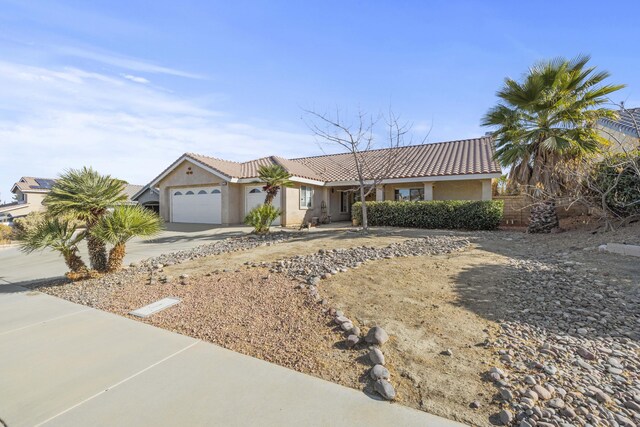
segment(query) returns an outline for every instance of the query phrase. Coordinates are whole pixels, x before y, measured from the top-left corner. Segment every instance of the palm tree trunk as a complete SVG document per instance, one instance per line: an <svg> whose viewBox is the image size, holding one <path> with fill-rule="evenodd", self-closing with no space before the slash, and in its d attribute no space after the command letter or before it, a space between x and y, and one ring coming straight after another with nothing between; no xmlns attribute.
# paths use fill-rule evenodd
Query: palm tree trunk
<svg viewBox="0 0 640 427"><path fill-rule="evenodd" d="M75 250L74 251L70 251L63 254L66 264L70 271L76 273L87 269L85 264Z"/></svg>
<svg viewBox="0 0 640 427"><path fill-rule="evenodd" d="M100 272L105 272L107 269L107 257L106 244L102 241L89 233L87 236L87 246L89 254L91 268Z"/></svg>
<svg viewBox="0 0 640 427"><path fill-rule="evenodd" d="M108 266L108 271L112 272L120 270L122 267L124 258L126 254L126 243L118 243L109 251Z"/></svg>
<svg viewBox="0 0 640 427"><path fill-rule="evenodd" d="M559 227L559 222L556 210L556 204L554 199L549 199L537 204L532 207L528 229L528 233L548 233Z"/></svg>
<svg viewBox="0 0 640 427"><path fill-rule="evenodd" d="M272 192L268 191L267 192L265 199L265 204L267 205L271 205L274 198L274 194Z"/></svg>

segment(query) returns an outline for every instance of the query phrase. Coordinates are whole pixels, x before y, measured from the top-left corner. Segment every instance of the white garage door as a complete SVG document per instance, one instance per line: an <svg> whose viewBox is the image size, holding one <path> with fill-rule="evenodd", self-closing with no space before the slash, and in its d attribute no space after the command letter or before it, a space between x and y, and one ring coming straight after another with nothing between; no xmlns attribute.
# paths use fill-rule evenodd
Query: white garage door
<svg viewBox="0 0 640 427"><path fill-rule="evenodd" d="M264 204L266 193L262 190L262 186L246 186L245 189L245 215L252 209L260 204ZM280 192L278 194L275 198L272 203L276 208L282 209L281 203ZM273 225L280 225L280 216L274 221Z"/></svg>
<svg viewBox="0 0 640 427"><path fill-rule="evenodd" d="M172 222L185 223L196 223L221 224L221 192L218 186L209 187L175 188L171 189Z"/></svg>

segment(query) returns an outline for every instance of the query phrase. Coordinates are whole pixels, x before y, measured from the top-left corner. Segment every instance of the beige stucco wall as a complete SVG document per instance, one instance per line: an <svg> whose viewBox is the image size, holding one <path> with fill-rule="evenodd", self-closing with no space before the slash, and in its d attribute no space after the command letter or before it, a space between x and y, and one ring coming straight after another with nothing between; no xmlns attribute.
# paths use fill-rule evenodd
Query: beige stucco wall
<svg viewBox="0 0 640 427"><path fill-rule="evenodd" d="M203 186L220 184L224 181L219 177L185 160L159 182L158 184L160 191L160 215L166 222L170 221L170 200L171 189L178 187L197 186ZM225 217L225 190L221 188L222 196L222 212L223 224ZM190 167L193 174L186 174ZM229 214L227 211L226 215L229 219Z"/></svg>
<svg viewBox="0 0 640 427"><path fill-rule="evenodd" d="M433 182L433 200L483 200L483 182L485 192L484 199L490 199L490 192L486 192L490 189L490 179L484 180L458 180ZM417 182L413 183L391 184L384 185L384 200L394 200L394 193L395 189L404 188L424 188L425 182Z"/></svg>
<svg viewBox="0 0 640 427"><path fill-rule="evenodd" d="M433 192L433 200L482 200L482 180L461 180L459 181L442 181L434 183Z"/></svg>
<svg viewBox="0 0 640 427"><path fill-rule="evenodd" d="M327 204L329 210L330 208L329 192L327 188L316 186L312 186L314 190L312 208L306 209L300 209L300 186L309 184L296 184L292 187L286 188L283 194L283 201L284 211L281 225L289 227L298 226L302 224L311 222L312 217L321 217L321 206L323 199Z"/></svg>
<svg viewBox="0 0 640 427"><path fill-rule="evenodd" d="M610 144L609 149L614 152L619 152L628 151L636 149L640 146L640 139L636 137L629 135L623 133L616 130L605 127L599 127L598 132L599 130L600 135L609 140Z"/></svg>

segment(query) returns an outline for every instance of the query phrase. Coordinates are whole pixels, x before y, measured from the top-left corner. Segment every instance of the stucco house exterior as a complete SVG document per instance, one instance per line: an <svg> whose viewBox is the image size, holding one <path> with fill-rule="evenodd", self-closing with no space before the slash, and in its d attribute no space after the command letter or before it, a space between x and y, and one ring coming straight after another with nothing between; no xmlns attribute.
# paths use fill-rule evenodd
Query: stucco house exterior
<svg viewBox="0 0 640 427"><path fill-rule="evenodd" d="M283 211L276 224L290 227L322 220L340 221L351 219L351 206L354 201L358 183L353 157L348 153L291 159L274 156L243 162L235 162L186 152L155 178L148 186L159 189L159 213L166 222L186 222L230 225L241 223L248 210L264 202L265 194L257 177L259 166L278 164L290 173L295 186L283 189L272 203ZM371 193L370 200L488 200L492 199L491 180L501 175L501 170L494 158L494 144L489 135L481 138L408 146L391 149L373 150L362 153L370 164L382 164L390 159L389 150L399 150L392 155L396 160L383 177L367 177L369 184L376 184L376 191Z"/></svg>
<svg viewBox="0 0 640 427"><path fill-rule="evenodd" d="M43 200L55 183L55 179L47 178L22 177L12 186L11 191L15 196L16 200L10 203L0 205L0 223L11 223L13 219L28 215L29 213L44 210ZM124 192L127 196L129 203L138 203L132 200L132 196L141 190L144 186L126 184Z"/></svg>
<svg viewBox="0 0 640 427"><path fill-rule="evenodd" d="M631 108L618 111L619 118L617 120L605 119L598 120L598 130L602 136L611 141L611 149L615 151L630 150L636 150L640 149L640 135L637 133L640 126L640 108Z"/></svg>

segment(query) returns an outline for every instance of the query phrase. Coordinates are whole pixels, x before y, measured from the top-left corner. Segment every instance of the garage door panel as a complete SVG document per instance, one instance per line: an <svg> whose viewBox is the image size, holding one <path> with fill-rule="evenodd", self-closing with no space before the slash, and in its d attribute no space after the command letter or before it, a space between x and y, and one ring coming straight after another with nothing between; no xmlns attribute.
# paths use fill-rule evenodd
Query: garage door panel
<svg viewBox="0 0 640 427"><path fill-rule="evenodd" d="M262 190L262 186L247 186L245 189L245 215L252 209L264 203L266 195L266 191ZM281 202L280 191L271 204L281 209ZM280 215L273 223L273 225L280 225L281 221Z"/></svg>
<svg viewBox="0 0 640 427"><path fill-rule="evenodd" d="M221 192L219 187L196 187L192 188L174 188L172 191L172 222L197 223L221 224Z"/></svg>

